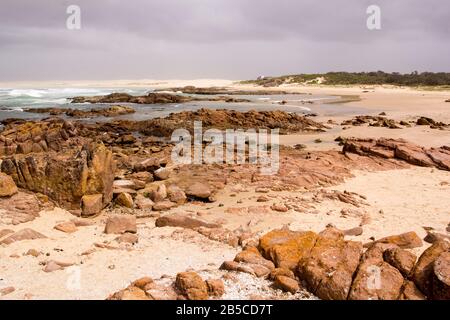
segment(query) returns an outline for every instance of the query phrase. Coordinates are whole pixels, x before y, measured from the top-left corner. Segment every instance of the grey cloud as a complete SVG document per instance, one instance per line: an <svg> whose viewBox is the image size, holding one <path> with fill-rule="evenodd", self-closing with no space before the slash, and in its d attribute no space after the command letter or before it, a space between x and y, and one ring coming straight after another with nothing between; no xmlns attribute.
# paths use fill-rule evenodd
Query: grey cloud
<svg viewBox="0 0 450 320"><path fill-rule="evenodd" d="M415 70L449 71L450 35L450 2L440 0L370 0L230 0L132 0L128 1L110 0L2 0L0 11L0 80L143 78L183 78L206 77L247 78L262 74L280 74L304 72L324 72L334 70L377 70L408 72ZM366 17L365 10L369 4L378 4L382 10L382 31L370 31L365 27ZM69 4L78 4L82 11L82 30L70 31L65 28L66 9Z"/></svg>

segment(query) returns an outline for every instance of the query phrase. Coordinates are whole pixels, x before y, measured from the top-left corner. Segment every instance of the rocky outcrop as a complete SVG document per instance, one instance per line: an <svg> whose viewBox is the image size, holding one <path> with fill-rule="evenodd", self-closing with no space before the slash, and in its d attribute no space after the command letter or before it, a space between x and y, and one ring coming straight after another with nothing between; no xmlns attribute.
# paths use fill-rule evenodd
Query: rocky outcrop
<svg viewBox="0 0 450 320"><path fill-rule="evenodd" d="M343 121L340 125L348 125L359 126L364 124L368 124L369 126L378 127L386 127L392 129L400 129L401 127L395 120L386 118L387 117L379 116L374 116L365 115L361 116L357 116L350 120Z"/></svg>
<svg viewBox="0 0 450 320"><path fill-rule="evenodd" d="M0 134L0 157L8 156L16 154L25 154L52 151L60 151L63 147L64 143L71 137L76 136L77 131L74 125L70 122L58 119L49 119L45 121L35 122L20 120L5 123L5 128Z"/></svg>
<svg viewBox="0 0 450 320"><path fill-rule="evenodd" d="M344 141L343 153L354 153L365 156L377 158L392 159L401 160L413 165L429 167L435 167L442 170L450 171L450 146L445 146L438 148L433 148L427 149L401 139L359 139L351 138Z"/></svg>
<svg viewBox="0 0 450 320"><path fill-rule="evenodd" d="M114 117L122 115L131 114L136 112L132 107L116 105L118 106L111 106L106 108L85 110L68 108L59 108L55 107L51 108L31 108L23 110L29 113L37 113L42 114L47 113L53 116L58 115L64 115L70 117L78 118L97 117L101 116L104 117Z"/></svg>
<svg viewBox="0 0 450 320"><path fill-rule="evenodd" d="M68 209L80 209L81 204L81 200L84 195L97 194L101 194L103 207L109 204L112 198L112 186L114 177L115 165L113 160L111 151L101 144L90 143L85 145L81 149L73 149L58 153L53 152L41 153L34 153L31 155L16 155L12 157L5 158L1 164L1 171L11 176L18 187L32 191L39 192L48 196L62 206Z"/></svg>
<svg viewBox="0 0 450 320"><path fill-rule="evenodd" d="M225 261L220 269L252 274L259 277L268 277L274 281L274 286L289 292L297 292L301 282L312 293L321 299L332 300L388 300L405 299L409 300L438 299L448 299L450 274L449 265L449 243L440 241L425 251L417 262L415 254L399 247L410 247L404 240L409 238L410 233L384 238L372 243L364 253L363 243L345 240L343 232L333 227L329 227L320 233L293 231L286 229L274 230L261 237L258 248L248 248L239 253L233 261ZM262 272L264 268L271 271ZM397 240L391 242L385 239ZM278 268L273 268L272 264Z"/></svg>

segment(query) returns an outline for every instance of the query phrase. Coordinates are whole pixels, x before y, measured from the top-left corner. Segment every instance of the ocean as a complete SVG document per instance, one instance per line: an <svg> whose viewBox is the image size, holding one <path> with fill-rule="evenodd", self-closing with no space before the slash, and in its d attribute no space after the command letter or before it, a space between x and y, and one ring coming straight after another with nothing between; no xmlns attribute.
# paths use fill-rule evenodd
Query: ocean
<svg viewBox="0 0 450 320"><path fill-rule="evenodd" d="M231 109L239 111L260 110L278 110L306 114L332 115L339 114L357 114L358 109L339 104L327 104L328 101L337 99L333 96L328 96L304 94L290 94L286 95L248 95L231 96L251 100L251 102L235 103L197 101L180 104L155 104L149 105L120 103L120 105L130 105L135 109L136 113L116 117L112 119L142 120L146 119L166 116L173 112L190 111L202 108L219 109ZM144 95L153 91L152 89L138 88L122 88L118 87L104 88L94 88L34 88L30 89L0 88L0 121L10 118L15 118L35 120L48 117L49 114L26 112L24 109L56 107L61 108L84 109L99 108L108 106L111 104L71 104L69 98L77 96L96 96L105 95L115 92L121 92L133 95ZM112 118L97 117L93 119L82 118L86 121L94 120L99 121L111 120ZM283 105L279 103L284 100L288 103Z"/></svg>

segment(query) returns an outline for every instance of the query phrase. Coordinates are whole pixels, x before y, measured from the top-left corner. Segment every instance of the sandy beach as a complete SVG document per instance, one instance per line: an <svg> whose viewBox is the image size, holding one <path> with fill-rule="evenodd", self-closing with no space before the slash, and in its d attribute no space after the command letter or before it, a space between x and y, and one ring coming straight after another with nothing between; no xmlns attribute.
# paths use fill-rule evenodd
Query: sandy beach
<svg viewBox="0 0 450 320"><path fill-rule="evenodd" d="M269 231L285 227L293 231L311 231L318 233L331 226L342 231L360 227L362 234L345 236L347 240L369 243L375 239L414 231L421 240L427 236L426 229L449 237L450 209L450 171L432 167L417 166L398 159L373 158L367 165L362 155L348 163L339 154L343 147L335 141L337 137L345 138L402 139L425 148L450 147L450 128L434 129L429 126L414 125L397 129L365 125L341 125L349 116L330 117L319 114L312 119L327 126L323 132L305 132L291 133L280 137L280 144L291 149L297 145L303 145L302 150L320 158L329 156L338 169L327 168L326 164L306 173L315 179L320 172L333 177L314 186L304 183L297 189L275 190L272 183L255 184L250 173L241 177L235 176L242 169L237 167L222 181L218 169L206 169L207 179L217 187L213 201L202 201L198 198L164 210L136 210L116 203L105 207L102 213L86 219L90 225L77 227L75 231L68 233L54 229L55 225L75 219L74 214L54 203L55 208L42 211L31 221L19 222L9 219L9 209L3 205L0 214L0 230L10 230L0 237L0 242L15 232L28 228L43 234L47 238L19 241L0 245L0 288L14 288L0 299L104 299L142 277L150 277L162 283L174 278L177 273L193 269L206 278L222 278L228 271L218 270L224 261L232 260L245 246L242 235L249 234L248 241L256 241ZM394 121L414 122L420 117L427 117L443 123L450 123L450 91L426 91L404 88L370 87L340 87L287 85L271 88L241 85L234 81L222 80L156 80L91 82L2 83L0 87L8 88L93 87L137 87L159 89L189 86L204 87L225 87L231 90L280 90L325 95L358 95L362 100L334 105L337 109L344 105L361 108L363 115L377 116L381 112ZM234 299L262 297L286 299L311 298L304 289L293 295L271 287L270 281L237 272L232 281L230 277L224 277L226 298ZM157 226L159 217L179 215L200 219L204 224L213 224L240 236L240 246L191 227ZM117 213L136 216L138 243L117 242L118 234L105 234L104 230L109 216ZM201 180L202 170L187 173L170 166L171 177L144 184L144 190L155 190L162 184L192 182L197 176ZM304 153L281 152L288 165L303 163ZM416 246L409 251L419 257L431 244L425 242L420 246ZM116 159L132 159L134 153L125 153L125 146L114 154ZM51 272L44 271L50 260L64 266ZM115 181L123 178L128 172L120 167L115 176ZM285 172L283 177L295 176L300 180L302 173ZM79 286L72 288L70 283L78 273ZM137 202L135 187L126 187ZM349 193L349 202L339 197ZM30 249L36 251L37 255L30 255Z"/></svg>

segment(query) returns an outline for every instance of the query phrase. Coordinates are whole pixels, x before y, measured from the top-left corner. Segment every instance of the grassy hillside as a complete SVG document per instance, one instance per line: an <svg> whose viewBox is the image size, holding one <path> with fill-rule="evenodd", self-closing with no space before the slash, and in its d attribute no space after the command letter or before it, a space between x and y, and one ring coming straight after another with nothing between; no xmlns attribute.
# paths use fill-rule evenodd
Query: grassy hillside
<svg viewBox="0 0 450 320"><path fill-rule="evenodd" d="M450 73L439 73L425 72L421 73L415 72L409 74L391 73L387 73L380 71L375 72L362 72L358 73L342 72L331 72L323 74L306 74L288 75L276 77L266 77L263 79L243 81L242 83L255 84L263 86L278 86L282 84L314 84L337 85L385 85L408 86L450 86Z"/></svg>

